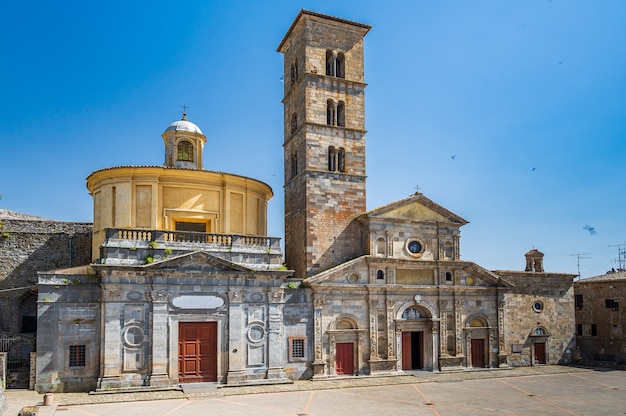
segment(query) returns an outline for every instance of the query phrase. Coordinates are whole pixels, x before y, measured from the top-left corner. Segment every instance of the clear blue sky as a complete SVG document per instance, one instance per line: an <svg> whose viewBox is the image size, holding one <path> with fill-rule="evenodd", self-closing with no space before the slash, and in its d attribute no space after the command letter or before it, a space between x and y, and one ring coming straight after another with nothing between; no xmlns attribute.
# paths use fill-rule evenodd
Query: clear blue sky
<svg viewBox="0 0 626 416"><path fill-rule="evenodd" d="M188 117L206 133L205 168L253 177L271 185L276 196L270 202L269 235L283 237L282 140L282 55L274 51L301 7L372 25L365 44L368 210L411 195L418 187L426 196L471 222L462 229L461 256L489 269L524 269L524 253L534 247L544 252L546 271L577 273L576 253L587 253L579 266L583 277L598 275L617 265L618 245L626 243L626 2L621 0L415 1L154 1L5 1L0 6L0 52L3 60L0 66L0 208L66 221L92 221L92 202L84 180L93 170L118 165L162 165L164 152L160 134L172 122L180 118L181 105L188 105ZM595 236L582 228L587 224L595 228Z"/></svg>

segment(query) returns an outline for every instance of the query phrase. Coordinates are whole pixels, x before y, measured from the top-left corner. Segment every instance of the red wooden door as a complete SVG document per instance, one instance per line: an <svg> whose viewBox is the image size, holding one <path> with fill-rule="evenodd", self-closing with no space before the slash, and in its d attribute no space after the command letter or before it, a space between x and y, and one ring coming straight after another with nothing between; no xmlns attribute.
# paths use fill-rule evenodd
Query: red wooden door
<svg viewBox="0 0 626 416"><path fill-rule="evenodd" d="M183 383L188 382L208 382L217 381L217 322L186 322L179 324L179 382Z"/></svg>
<svg viewBox="0 0 626 416"><path fill-rule="evenodd" d="M412 370L412 351L411 332L402 332L402 370Z"/></svg>
<svg viewBox="0 0 626 416"><path fill-rule="evenodd" d="M402 370L406 370L423 369L423 332L419 331L417 332L402 332Z"/></svg>
<svg viewBox="0 0 626 416"><path fill-rule="evenodd" d="M336 374L352 375L354 372L354 352L353 343L336 343Z"/></svg>
<svg viewBox="0 0 626 416"><path fill-rule="evenodd" d="M471 361L472 367L481 367L479 368L485 367L485 350L484 352L485 346L484 339L471 339Z"/></svg>
<svg viewBox="0 0 626 416"><path fill-rule="evenodd" d="M545 343L535 343L533 344L534 350L534 363L537 364L545 364L546 362L545 347Z"/></svg>

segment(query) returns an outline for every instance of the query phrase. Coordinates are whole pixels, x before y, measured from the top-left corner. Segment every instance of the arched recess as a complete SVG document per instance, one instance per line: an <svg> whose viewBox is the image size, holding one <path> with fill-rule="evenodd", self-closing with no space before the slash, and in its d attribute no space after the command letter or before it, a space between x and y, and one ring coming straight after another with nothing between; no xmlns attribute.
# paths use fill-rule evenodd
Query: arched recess
<svg viewBox="0 0 626 416"><path fill-rule="evenodd" d="M544 326L537 326L532 331L530 335L531 347L530 354L531 352L531 359L532 365L540 365L550 363L549 350L550 331Z"/></svg>
<svg viewBox="0 0 626 416"><path fill-rule="evenodd" d="M386 255L386 239L383 237L378 237L376 240L376 255L381 257L385 257Z"/></svg>
<svg viewBox="0 0 626 416"><path fill-rule="evenodd" d="M492 330L489 326L489 321L487 317L481 314L472 314L466 320L464 324L465 342L467 361L467 367L480 368L492 367L493 360L491 355L493 339L493 335Z"/></svg>
<svg viewBox="0 0 626 416"><path fill-rule="evenodd" d="M416 370L420 369L433 371L438 368L438 358L439 342L438 338L439 326L439 320L434 318L434 313L428 306L415 302L407 302L398 309L396 316L396 333L398 337L396 341L399 348L397 355L399 359L399 369L406 370Z"/></svg>
<svg viewBox="0 0 626 416"><path fill-rule="evenodd" d="M329 374L334 375L359 375L365 367L365 345L363 345L363 333L366 331L361 323L354 316L346 315L340 315L330 323L327 332L329 342L328 361Z"/></svg>

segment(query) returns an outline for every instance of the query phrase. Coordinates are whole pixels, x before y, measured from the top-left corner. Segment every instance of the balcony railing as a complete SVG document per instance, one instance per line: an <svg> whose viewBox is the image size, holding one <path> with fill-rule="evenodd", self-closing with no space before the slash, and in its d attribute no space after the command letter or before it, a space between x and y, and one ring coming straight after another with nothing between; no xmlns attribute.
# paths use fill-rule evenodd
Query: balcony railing
<svg viewBox="0 0 626 416"><path fill-rule="evenodd" d="M234 234L221 234L185 231L157 230L116 228L107 228L105 231L105 245L111 240L135 241L139 242L143 241L148 242L153 241L157 243L192 243L226 247L260 247L275 250L280 248L280 238L275 237L257 236Z"/></svg>

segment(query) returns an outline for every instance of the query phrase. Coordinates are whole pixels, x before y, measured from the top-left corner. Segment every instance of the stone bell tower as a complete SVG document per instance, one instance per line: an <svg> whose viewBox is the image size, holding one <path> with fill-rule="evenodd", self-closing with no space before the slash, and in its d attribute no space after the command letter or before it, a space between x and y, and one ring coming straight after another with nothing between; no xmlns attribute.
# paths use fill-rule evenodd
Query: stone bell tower
<svg viewBox="0 0 626 416"><path fill-rule="evenodd" d="M366 209L365 129L364 112L364 76L363 39L371 26L304 10L301 10L276 50L284 54L284 145L285 217L285 251L287 266L295 271L297 277L309 276L362 254L360 231L351 220Z"/></svg>

